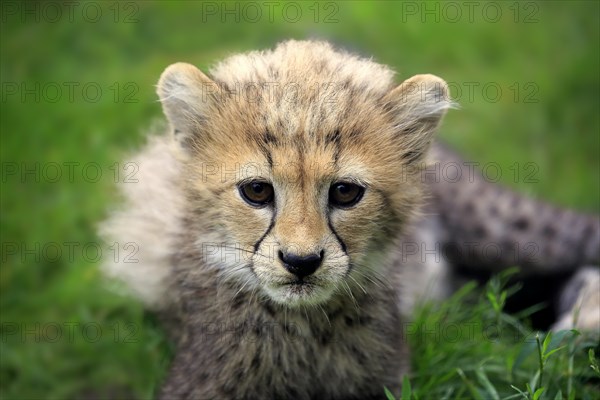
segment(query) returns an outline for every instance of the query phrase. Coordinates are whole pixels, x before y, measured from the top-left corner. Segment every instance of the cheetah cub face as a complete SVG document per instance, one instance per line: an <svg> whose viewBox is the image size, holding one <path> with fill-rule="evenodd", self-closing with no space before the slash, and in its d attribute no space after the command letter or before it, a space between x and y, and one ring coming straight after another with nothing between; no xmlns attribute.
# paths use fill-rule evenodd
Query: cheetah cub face
<svg viewBox="0 0 600 400"><path fill-rule="evenodd" d="M202 268L217 268L221 279L249 292L292 308L323 304L338 296L359 295L362 291L362 282L385 280L385 262L388 249L419 202L421 194L416 165L421 162L436 126L450 104L445 83L432 75L418 75L394 87L391 72L383 66L326 48L316 54L314 45L311 49L299 47L293 54L259 53L236 57L212 71L210 79L193 65L180 63L170 66L161 76L158 93L180 149L184 170L183 183L189 212L187 231L189 245L187 251L203 262ZM349 62L354 68L344 68Z"/></svg>

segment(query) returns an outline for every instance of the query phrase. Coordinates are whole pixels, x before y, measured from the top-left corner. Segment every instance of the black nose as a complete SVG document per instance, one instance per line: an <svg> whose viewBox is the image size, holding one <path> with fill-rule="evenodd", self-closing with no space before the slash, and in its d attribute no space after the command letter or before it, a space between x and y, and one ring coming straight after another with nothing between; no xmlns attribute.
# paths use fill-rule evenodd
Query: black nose
<svg viewBox="0 0 600 400"><path fill-rule="evenodd" d="M316 272L322 261L324 252L322 251L318 254L310 254L305 256L301 256L290 253L285 254L281 251L279 251L279 258L284 262L284 267L291 273L295 275L299 278L302 278Z"/></svg>

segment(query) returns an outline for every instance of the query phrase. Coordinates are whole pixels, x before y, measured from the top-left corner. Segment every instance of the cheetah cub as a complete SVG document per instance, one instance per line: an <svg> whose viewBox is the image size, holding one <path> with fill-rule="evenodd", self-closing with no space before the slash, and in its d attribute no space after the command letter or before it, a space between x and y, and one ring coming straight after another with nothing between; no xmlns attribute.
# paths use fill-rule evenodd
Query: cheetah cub
<svg viewBox="0 0 600 400"><path fill-rule="evenodd" d="M139 184L123 186L127 204L103 225L104 236L119 243L133 242L139 245L138 264L106 263L107 273L124 281L133 293L170 322L170 329L177 343L176 357L159 396L166 399L356 399L383 398L384 386L397 394L409 366L409 352L402 326L417 299L428 296L441 299L452 291L453 265L498 269L521 262L531 270L573 270L579 266L598 263L599 230L596 218L555 210L492 186L478 176L472 181L442 182L422 178L426 162L453 162L455 155L437 144L428 152L435 130L452 103L444 80L432 75L417 75L397 85L389 68L335 49L326 42L288 41L269 51L235 55L215 66L207 76L192 65L180 63L169 66L159 79L158 94L170 127L167 134L154 137L134 161L139 165ZM426 258L410 244L450 244L459 249L476 235L476 240L503 244L538 241L540 229L549 231L538 257L528 258L528 253L490 261L477 252L455 252L455 257ZM487 216L476 196L485 204L497 204L494 216ZM534 220L533 213L554 213L554 220ZM515 235L513 226L516 219L527 221ZM564 244L573 240L580 244L576 249ZM522 212L510 205L519 199ZM571 220L570 229L559 219Z"/></svg>

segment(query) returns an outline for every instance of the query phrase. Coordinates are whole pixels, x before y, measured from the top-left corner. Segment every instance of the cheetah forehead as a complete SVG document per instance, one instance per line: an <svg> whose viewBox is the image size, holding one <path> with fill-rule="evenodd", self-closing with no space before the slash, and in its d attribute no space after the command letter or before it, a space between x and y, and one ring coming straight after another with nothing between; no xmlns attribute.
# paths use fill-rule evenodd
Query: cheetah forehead
<svg viewBox="0 0 600 400"><path fill-rule="evenodd" d="M300 149L300 154L325 148L344 149L343 153L365 153L360 149L368 148L386 161L399 161L399 157L411 162L420 158L424 153L439 122L451 104L447 95L447 86L441 78L426 74L414 76L397 85L394 81L394 73L388 67L335 48L328 43L315 41L288 41L280 44L272 50L258 51L232 56L212 68L207 76L191 64L177 63L170 66L162 73L157 89L163 108L178 141L187 149L210 158L209 149L221 148L228 154L247 154L247 147L263 151L278 145L292 145ZM342 156L341 151L334 151L331 157L336 159Z"/></svg>
<svg viewBox="0 0 600 400"><path fill-rule="evenodd" d="M227 85L276 82L281 84L296 83L300 85L305 85L313 83L339 83L376 94L382 95L388 92L393 86L394 73L390 68L367 59L339 50L334 49L332 45L326 42L312 41L298 41L290 40L279 44L273 50L257 51L232 56L219 63L210 70L210 74L214 79Z"/></svg>
<svg viewBox="0 0 600 400"><path fill-rule="evenodd" d="M377 102L395 87L393 71L386 66L337 49L327 42L290 40L279 44L274 49L235 55L223 61L210 70L209 75L221 88L220 93L227 93L227 105L222 108L228 110L218 115L227 115L226 121L219 121L233 126L217 129L222 132L233 131L246 133L244 140L254 142L258 139L270 147L275 143L274 138L302 139L301 145L313 143L318 147L332 141L350 139L349 135L375 129L378 120L376 115L385 112ZM257 88L257 98L249 91L249 87Z"/></svg>

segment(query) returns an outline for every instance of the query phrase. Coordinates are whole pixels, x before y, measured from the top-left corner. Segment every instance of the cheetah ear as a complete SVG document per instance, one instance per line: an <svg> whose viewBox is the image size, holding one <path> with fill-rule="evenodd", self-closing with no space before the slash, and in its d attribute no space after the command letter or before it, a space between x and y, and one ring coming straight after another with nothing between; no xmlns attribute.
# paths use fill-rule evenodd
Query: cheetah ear
<svg viewBox="0 0 600 400"><path fill-rule="evenodd" d="M163 111L170 123L175 139L185 146L189 146L194 137L202 130L211 106L214 102L214 95L217 91L217 85L196 67L187 63L175 63L166 68L159 80L157 87L157 93L162 104Z"/></svg>
<svg viewBox="0 0 600 400"><path fill-rule="evenodd" d="M450 99L448 86L444 80L434 75L425 74L411 77L395 88L384 97L385 107L393 115L396 133L401 140L402 147L405 152L403 156L409 164L421 159L427 150L438 125L448 109L455 106Z"/></svg>

